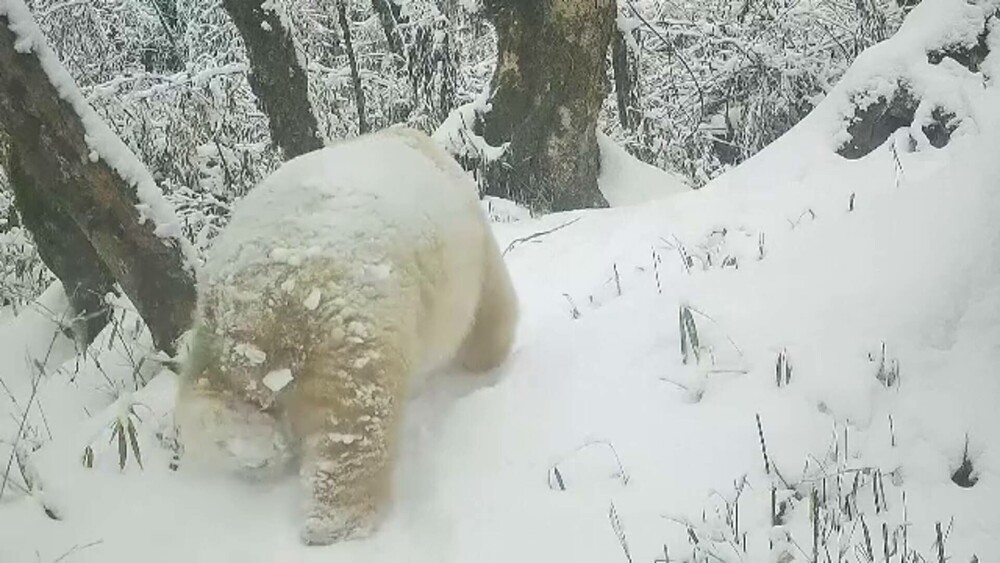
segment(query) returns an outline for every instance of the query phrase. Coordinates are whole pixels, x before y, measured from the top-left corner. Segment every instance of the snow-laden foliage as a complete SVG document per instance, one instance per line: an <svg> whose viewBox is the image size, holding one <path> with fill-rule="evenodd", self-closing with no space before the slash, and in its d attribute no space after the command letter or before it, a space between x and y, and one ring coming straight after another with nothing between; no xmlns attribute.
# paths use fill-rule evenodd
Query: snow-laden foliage
<svg viewBox="0 0 1000 563"><path fill-rule="evenodd" d="M20 224L9 192L0 189L0 309L9 306L16 312L32 301L53 281L53 277L42 263L27 230ZM0 182L6 180L0 175Z"/></svg>
<svg viewBox="0 0 1000 563"><path fill-rule="evenodd" d="M29 233L21 224L14 202L13 194L10 189L4 166L0 165L0 309L10 307L15 313L35 299L52 281L53 277L41 261ZM0 135L0 164L6 161L6 139Z"/></svg>
<svg viewBox="0 0 1000 563"><path fill-rule="evenodd" d="M402 42L402 52L396 52L388 42L384 25L373 11L373 2L350 2L349 15L353 47L356 51L366 103L366 119L371 129L380 129L393 124L404 123L428 132L433 131L459 102L470 98L482 85L492 69L489 60L460 76L459 68L468 69L473 65L467 57L480 51L474 38L470 40L470 16L462 10L439 8L437 3L423 0L399 3L395 26L390 32ZM295 0L288 11L295 23L296 34L304 53L310 80L310 95L324 134L330 141L358 134L359 123L341 25L337 19L334 0Z"/></svg>
<svg viewBox="0 0 1000 563"><path fill-rule="evenodd" d="M605 126L614 139L626 145L633 154L654 165L684 174L697 186L746 159L790 129L824 97L862 50L894 34L904 13L893 0L709 0L621 0L619 27L625 37L631 71L635 77L629 108L631 128L621 126L615 92L607 99L608 116Z"/></svg>

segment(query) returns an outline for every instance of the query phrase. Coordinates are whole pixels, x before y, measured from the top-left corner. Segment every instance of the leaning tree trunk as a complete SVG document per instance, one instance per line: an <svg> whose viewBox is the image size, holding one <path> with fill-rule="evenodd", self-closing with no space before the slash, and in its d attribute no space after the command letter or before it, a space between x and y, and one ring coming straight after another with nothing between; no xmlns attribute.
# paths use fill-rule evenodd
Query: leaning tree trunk
<svg viewBox="0 0 1000 563"><path fill-rule="evenodd" d="M74 314L71 325L74 338L82 349L89 345L110 320L111 308L105 301L105 296L115 291L115 280L83 232L68 214L55 205L45 196L25 169L23 163L26 157L20 154L16 146L11 146L7 158L6 168L14 197L14 203L19 212L23 225L31 233L40 257L46 266L61 282Z"/></svg>
<svg viewBox="0 0 1000 563"><path fill-rule="evenodd" d="M30 181L21 181L19 188L26 190L31 198L69 218L83 234L100 260L135 306L149 328L155 345L166 353L174 353L176 338L190 326L195 300L193 274L184 257L179 239L161 237L154 222L139 214L137 188L101 158L104 148L88 143L111 141L89 138L81 114L94 121L99 118L88 108L71 105L84 103L68 76L60 69L53 53L35 36L20 40L12 28L12 15L0 9L0 126L16 148L18 173ZM9 10L17 10L14 23L20 33L37 33L24 8L16 3ZM129 161L129 166L140 167L132 155L118 157ZM57 89L47 71L62 81ZM87 267L93 271L101 268L93 264ZM113 150L128 152L123 145ZM134 175L149 174L136 169ZM32 233L45 239L46 233ZM82 244L80 237L71 244Z"/></svg>
<svg viewBox="0 0 1000 563"><path fill-rule="evenodd" d="M608 205L598 187L600 156L597 140L597 118L607 91L606 54L615 30L616 6L614 0L485 0L486 14L495 26L498 40L498 61L491 85L490 110L482 116L482 135L492 147L510 143L502 166L493 166L487 177L487 193L516 200L542 210L563 210Z"/></svg>
<svg viewBox="0 0 1000 563"><path fill-rule="evenodd" d="M281 16L274 7L264 8L265 0L223 0L223 4L242 37L250 63L249 82L262 112L268 116L272 140L281 149L286 160L323 147L318 125L309 101L307 76L298 59L291 31L284 26Z"/></svg>

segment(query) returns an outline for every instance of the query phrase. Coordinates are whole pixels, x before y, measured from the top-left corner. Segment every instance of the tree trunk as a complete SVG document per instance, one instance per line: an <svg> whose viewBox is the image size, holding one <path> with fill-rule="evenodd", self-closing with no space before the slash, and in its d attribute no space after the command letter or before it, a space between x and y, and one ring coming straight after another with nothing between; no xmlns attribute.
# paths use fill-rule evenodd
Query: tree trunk
<svg viewBox="0 0 1000 563"><path fill-rule="evenodd" d="M498 59L491 86L490 109L482 118L482 133L487 142L495 147L509 142L504 165L490 168L503 173L488 174L487 193L516 200L537 209L555 211L608 205L598 187L600 156L596 134L598 115L607 92L606 54L615 30L616 6L614 0L485 0L486 15L495 26L498 40Z"/></svg>
<svg viewBox="0 0 1000 563"><path fill-rule="evenodd" d="M340 1L337 5L338 14L343 36L345 50L347 55L352 78L352 82L358 118L358 122L359 134L366 134L369 130L366 113L365 99L363 87L353 45L350 24L351 23L347 13L346 1Z"/></svg>
<svg viewBox="0 0 1000 563"><path fill-rule="evenodd" d="M637 62L633 53L631 53L623 31L616 29L612 44L612 61L617 107L620 125L625 129L630 130L634 129L638 121L637 109L639 97L637 90Z"/></svg>
<svg viewBox="0 0 1000 563"><path fill-rule="evenodd" d="M405 45L402 37L399 31L398 26L402 19L400 7L392 0L372 0L372 5L373 9L377 14L390 50L402 60L406 59Z"/></svg>
<svg viewBox="0 0 1000 563"><path fill-rule="evenodd" d="M140 216L135 188L102 159L92 158L94 150L89 144L81 117L50 80L37 54L27 50L11 29L10 15L0 14L0 125L16 148L18 173L31 180L20 184L35 201L42 201L70 219L86 237L93 250L133 303L149 328L155 345L166 353L174 353L176 338L190 326L195 302L195 290L193 276L186 263L178 240L163 238L156 233L154 223ZM100 271L100 266L90 265L88 271ZM46 233L32 233L44 238Z"/></svg>
<svg viewBox="0 0 1000 563"><path fill-rule="evenodd" d="M286 160L323 147L318 125L309 101L307 76L296 55L296 48L290 33L283 25L281 16L272 8L263 8L264 0L223 0L223 5L237 28L245 44L251 68L248 79L261 111L268 116L272 140L281 149Z"/></svg>
<svg viewBox="0 0 1000 563"><path fill-rule="evenodd" d="M74 314L71 324L74 338L81 348L86 348L107 324L110 319L111 309L104 299L107 294L115 292L113 276L97 254L86 236L69 215L48 200L26 172L22 163L25 157L19 154L17 147L11 146L7 158L7 171L14 197L14 203L20 214L23 225L31 233L40 257L49 270L61 281Z"/></svg>

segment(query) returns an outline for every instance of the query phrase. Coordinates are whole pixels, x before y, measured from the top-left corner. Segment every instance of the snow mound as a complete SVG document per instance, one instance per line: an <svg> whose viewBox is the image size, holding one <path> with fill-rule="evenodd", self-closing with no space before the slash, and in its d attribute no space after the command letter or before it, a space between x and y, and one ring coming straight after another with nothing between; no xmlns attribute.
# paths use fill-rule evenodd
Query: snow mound
<svg viewBox="0 0 1000 563"><path fill-rule="evenodd" d="M644 203L691 190L683 176L661 170L637 159L604 134L599 134L598 138L601 154L601 171L599 179L599 186L610 206L615 207Z"/></svg>

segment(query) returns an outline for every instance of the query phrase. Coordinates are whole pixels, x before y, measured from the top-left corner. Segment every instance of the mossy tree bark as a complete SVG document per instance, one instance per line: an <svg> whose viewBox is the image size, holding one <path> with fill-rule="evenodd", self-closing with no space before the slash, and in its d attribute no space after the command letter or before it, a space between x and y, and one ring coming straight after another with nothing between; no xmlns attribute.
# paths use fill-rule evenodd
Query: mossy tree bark
<svg viewBox="0 0 1000 563"><path fill-rule="evenodd" d="M261 111L269 118L269 126L273 142L280 148L286 160L323 147L318 124L309 101L307 76L296 55L296 48L289 29L284 28L280 15L273 8L264 8L265 0L223 0L223 5L242 37L250 63L249 82Z"/></svg>
<svg viewBox="0 0 1000 563"><path fill-rule="evenodd" d="M84 243L66 221L67 217L90 244L93 253L84 252L78 258L92 261L95 255L133 303L149 328L155 345L167 353L174 353L176 339L190 326L195 303L194 280L177 240L158 237L153 223L140 216L135 188L104 161L90 158L91 151L81 118L50 81L35 53L15 48L17 39L6 16L0 14L0 126L16 149L16 172L22 179L17 186L32 202L39 202L47 213L45 227L53 226L69 229L65 235L74 246ZM91 273L103 270L100 264L90 264L85 268ZM45 239L50 233L34 231L35 238ZM69 246L57 252L73 252Z"/></svg>
<svg viewBox="0 0 1000 563"><path fill-rule="evenodd" d="M598 187L600 156L597 140L597 120L607 89L606 53L615 31L616 3L612 0L485 0L485 13L495 27L498 40L498 61L491 85L490 110L482 116L482 135L491 146L509 145L502 164L490 167L486 177L487 194L513 199L539 210L563 210L608 205Z"/></svg>

